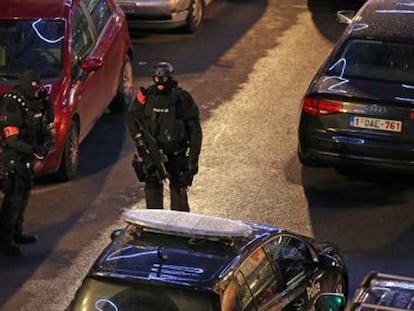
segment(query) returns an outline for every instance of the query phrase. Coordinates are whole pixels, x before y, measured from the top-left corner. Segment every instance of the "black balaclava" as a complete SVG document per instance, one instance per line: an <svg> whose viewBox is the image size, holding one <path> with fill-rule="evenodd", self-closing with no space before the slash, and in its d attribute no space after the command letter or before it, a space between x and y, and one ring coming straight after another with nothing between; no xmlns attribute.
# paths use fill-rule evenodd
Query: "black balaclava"
<svg viewBox="0 0 414 311"><path fill-rule="evenodd" d="M19 80L19 85L22 91L25 98L29 100L31 100L35 98L35 92L39 89L40 85L40 79L38 75L33 71L29 70L24 72L21 76ZM31 83L36 82L37 86L33 86Z"/></svg>
<svg viewBox="0 0 414 311"><path fill-rule="evenodd" d="M171 78L168 78L168 80L164 82L155 82L155 86L162 85L164 86L163 90L159 90L157 87L156 90L157 92L163 94L169 93L174 87L177 87L177 82Z"/></svg>

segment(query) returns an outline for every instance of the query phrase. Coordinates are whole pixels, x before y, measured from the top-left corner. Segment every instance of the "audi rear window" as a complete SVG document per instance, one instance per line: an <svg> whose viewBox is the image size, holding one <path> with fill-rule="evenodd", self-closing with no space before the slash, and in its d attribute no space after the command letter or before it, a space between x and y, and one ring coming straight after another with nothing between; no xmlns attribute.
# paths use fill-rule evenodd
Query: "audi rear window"
<svg viewBox="0 0 414 311"><path fill-rule="evenodd" d="M406 43L399 43L383 41L354 39L346 42L344 47L340 52L337 58L329 65L328 74L338 76L345 78L357 78L373 80L407 83L414 83L414 45Z"/></svg>

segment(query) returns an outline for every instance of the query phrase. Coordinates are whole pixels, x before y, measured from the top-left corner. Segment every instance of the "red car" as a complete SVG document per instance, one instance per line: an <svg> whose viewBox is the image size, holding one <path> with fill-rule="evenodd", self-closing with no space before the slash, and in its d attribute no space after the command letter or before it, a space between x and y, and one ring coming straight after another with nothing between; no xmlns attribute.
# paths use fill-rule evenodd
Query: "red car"
<svg viewBox="0 0 414 311"><path fill-rule="evenodd" d="M56 174L62 180L70 180L76 176L79 156L79 145L102 114L108 107L111 112L121 111L131 100L133 87L132 62L133 49L129 35L124 13L112 0L44 0L40 1L14 0L0 0L0 94L6 92L16 83L19 76L24 70L31 69L37 71L46 87L49 88L55 111L55 125L57 133L56 148L38 168L37 175Z"/></svg>

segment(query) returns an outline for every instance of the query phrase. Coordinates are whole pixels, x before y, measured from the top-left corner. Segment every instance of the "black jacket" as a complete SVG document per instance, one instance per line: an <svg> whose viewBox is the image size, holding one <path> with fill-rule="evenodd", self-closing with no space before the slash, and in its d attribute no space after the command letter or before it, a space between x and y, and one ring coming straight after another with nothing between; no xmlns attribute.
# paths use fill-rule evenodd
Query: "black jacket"
<svg viewBox="0 0 414 311"><path fill-rule="evenodd" d="M131 103L127 116L127 127L132 138L135 139L136 135L143 132L141 127L144 126L158 142L159 146L167 156L188 149L188 154L190 163L197 164L201 149L202 137L202 132L200 123L199 110L191 95L186 91L178 87L177 83L174 80L174 87L168 92L158 92L155 85L150 86L145 92L145 101L136 99Z"/></svg>
<svg viewBox="0 0 414 311"><path fill-rule="evenodd" d="M3 153L4 162L6 163L11 160L20 161L32 161L33 155L36 146L43 144L44 130L44 125L53 122L55 116L52 104L49 99L28 99L23 96L23 92L18 84L9 92L5 94L0 99L0 123ZM18 135L6 135L5 131L11 128L18 128Z"/></svg>

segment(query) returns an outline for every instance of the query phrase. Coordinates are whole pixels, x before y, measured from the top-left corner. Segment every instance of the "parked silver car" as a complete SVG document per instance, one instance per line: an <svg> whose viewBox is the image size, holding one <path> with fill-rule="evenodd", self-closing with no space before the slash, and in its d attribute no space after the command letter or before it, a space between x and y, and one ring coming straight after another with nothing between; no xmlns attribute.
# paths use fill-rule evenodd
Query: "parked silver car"
<svg viewBox="0 0 414 311"><path fill-rule="evenodd" d="M116 1L125 13L130 27L140 29L157 29L184 28L186 32L193 33L197 31L200 27L203 19L204 9L213 0L116 0Z"/></svg>

